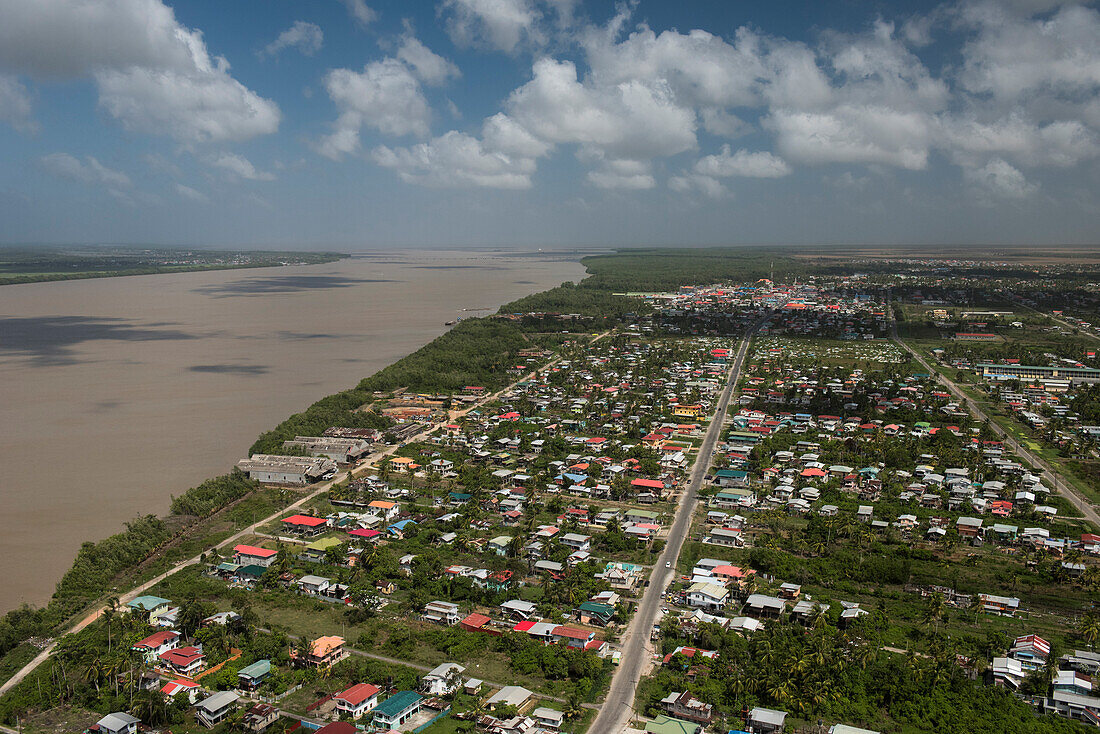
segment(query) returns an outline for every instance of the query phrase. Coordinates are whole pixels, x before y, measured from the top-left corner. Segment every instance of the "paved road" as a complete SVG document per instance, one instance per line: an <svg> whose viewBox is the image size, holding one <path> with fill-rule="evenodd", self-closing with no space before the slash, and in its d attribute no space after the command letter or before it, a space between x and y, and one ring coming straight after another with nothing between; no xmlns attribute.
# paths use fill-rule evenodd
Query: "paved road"
<svg viewBox="0 0 1100 734"><path fill-rule="evenodd" d="M961 390L957 384L941 373L938 379L955 397L967 405L972 414L980 420L987 421L992 429L1003 441L1005 445L1031 464L1040 469L1042 478L1048 482L1055 490L1065 497L1091 522L1100 528L1100 516L1093 505L1070 485L1059 481L1057 474L1049 463L1025 447L985 413L974 400ZM930 374L938 372L924 357L900 338L897 334L895 322L892 328L892 339L909 352Z"/></svg>
<svg viewBox="0 0 1100 734"><path fill-rule="evenodd" d="M597 717L589 730L595 734L613 734L626 729L633 714L633 705L639 681L650 659L649 638L667 587L675 574L675 567L683 544L690 529L697 494L711 460L712 453L721 434L727 408L734 387L738 381L752 335L743 339L731 369L727 384L722 394L696 459L687 489L683 493L664 550L650 577L650 583L643 595L623 639L620 665L613 675L610 689Z"/></svg>
<svg viewBox="0 0 1100 734"><path fill-rule="evenodd" d="M258 528L283 516L288 512L298 509L333 486L371 468L372 464L394 453L400 446L394 446L370 456L369 460L349 470L338 474L331 480L316 486L312 491L292 504L234 534L214 547L219 550L235 543L245 536L256 533ZM49 658L55 650L62 636L78 632L98 619L107 607L98 608L76 623L60 636L55 639L24 667L0 686L0 696L4 695ZM485 397L462 410L449 416L446 420L433 424L420 433L408 439L405 443L426 439L431 432L449 423L473 409L496 399L502 394L524 381L531 379L539 372L559 362L560 358L539 367L493 394ZM120 603L125 604L184 568L200 562L201 553L187 560L179 562L169 570L119 596ZM598 341L611 332L606 331L592 338L592 342Z"/></svg>
<svg viewBox="0 0 1100 734"><path fill-rule="evenodd" d="M1091 329L1082 327L1050 313L1041 310L1024 303L1022 298L1014 293L1008 291L1007 296L1019 306L1037 314L1046 317L1071 330L1079 334L1095 340L1100 340L1100 336Z"/></svg>

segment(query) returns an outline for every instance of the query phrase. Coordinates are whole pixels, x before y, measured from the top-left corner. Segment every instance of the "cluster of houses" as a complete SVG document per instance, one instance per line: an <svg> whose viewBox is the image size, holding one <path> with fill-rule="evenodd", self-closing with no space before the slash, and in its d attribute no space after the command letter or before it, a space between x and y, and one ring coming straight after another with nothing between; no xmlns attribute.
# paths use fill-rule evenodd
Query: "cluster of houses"
<svg viewBox="0 0 1100 734"><path fill-rule="evenodd" d="M1100 726L1100 697L1096 689L1095 679L1100 670L1100 654L1091 651L1075 650L1060 657L1057 662L1057 669L1048 691L1030 699L1041 711L1085 722L1094 726ZM994 683L1013 691L1018 691L1027 677L1047 668L1051 654L1051 643L1038 635L1031 634L1017 637L1004 656L994 658L988 674Z"/></svg>

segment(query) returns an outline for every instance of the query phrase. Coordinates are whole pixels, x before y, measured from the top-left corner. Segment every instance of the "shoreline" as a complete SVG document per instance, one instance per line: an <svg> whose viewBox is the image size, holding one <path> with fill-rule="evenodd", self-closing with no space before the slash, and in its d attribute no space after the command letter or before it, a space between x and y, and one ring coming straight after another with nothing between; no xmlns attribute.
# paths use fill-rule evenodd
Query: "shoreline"
<svg viewBox="0 0 1100 734"><path fill-rule="evenodd" d="M268 251L238 251L240 255L247 254L260 257L254 262L240 263L212 262L207 264L182 265L158 264L141 265L133 268L97 270L88 269L71 272L53 270L23 274L0 272L0 286L127 277L143 275L162 275L234 270L244 270L330 264L350 256L346 253L332 252L321 252L313 253L298 251L279 253ZM58 261L65 263L65 258L59 255L50 267L58 267ZM0 265L4 264L4 248L0 246ZM164 252L192 252L184 249L177 250L165 249ZM95 252L103 251L108 248L91 248ZM209 251L213 254L219 254L224 251ZM72 259L76 260L79 256L73 254ZM283 254L294 261L287 261ZM69 267L80 267L76 263ZM101 257L110 257L105 253ZM50 257L43 252L43 257Z"/></svg>
<svg viewBox="0 0 1100 734"><path fill-rule="evenodd" d="M223 448L214 460L206 448L196 448L210 442L198 434L193 446L189 439L184 446L175 439L177 446L172 452L180 451L184 455L205 457L198 464L191 458L180 459L177 464L188 468L189 477L165 464L160 456L142 456L142 474L164 475L164 479L144 486L160 486L156 491L142 490L142 497L136 501L125 499L129 495L117 494L102 494L107 488L96 493L78 492L77 502L95 502L97 509L95 533L81 532L82 522L66 531L68 540L64 544L69 553L54 553L49 562L35 562L34 567L38 569L37 580L30 576L25 590L12 593L6 606L14 610L25 604L30 604L32 608L41 609L48 606L56 593L56 583L72 568L78 549L77 541L83 539L98 543L125 529L123 522L137 520L148 515L165 516L168 512L170 498L168 492L178 495L197 485L204 479L229 470L237 459L244 455L250 444L259 435L292 414L306 410L308 406L331 396L378 372L427 346L440 336L454 330L444 326L445 314L452 313L459 314L461 308L472 301L475 306L485 306L476 283L503 276L501 281L513 284L493 289L493 305L509 302L515 298L540 292L566 278L571 280L583 277L583 269L573 261L567 266L559 264L537 265L533 262L529 266L513 261L504 264L508 272L484 272L499 269L495 267L482 267L482 271L469 286L474 291L463 298L457 291L434 298L431 304L415 303L418 314L406 329L401 327L401 336L395 340L388 338L384 320L372 317L376 323L366 326L361 334L357 336L335 328L327 329L337 333L338 341L345 346L343 351L333 354L324 346L329 343L315 339L300 344L317 345L332 362L353 362L349 359L335 359L346 356L363 356L367 359L353 360L360 364L346 364L336 369L319 372L328 376L323 380L327 385L318 390L319 383L311 374L315 369L308 358L301 365L297 365L297 358L279 363L280 369L273 368L266 378L226 376L219 377L217 372L204 370L203 365L225 361L217 357L203 354L201 359L197 357L192 361L202 362L198 369L188 369L185 362L181 371L180 365L175 368L183 381L170 389L185 396L191 388L185 386L202 380L211 381L221 380L229 389L238 384L243 389L255 390L257 385L262 385L262 390L270 390L273 383L280 383L287 379L293 380L293 402L271 400L273 405L283 404L281 409L268 404L257 419L237 419L234 413L222 415L214 414L208 419L218 421L220 444L230 446L231 460L225 460L226 452ZM406 268L404 278L400 275L392 276L415 284L421 288L433 288L432 284L454 279L458 283L466 283L469 276L449 275L444 271L432 274L429 281L411 280L408 273L425 272ZM34 484L22 484L26 489L8 495L7 503L14 508L28 507L28 523L37 515L39 504L31 505L32 499L20 499ZM351 291L345 289L337 291L320 291L312 295L304 293L285 300L290 308L297 308L302 299L320 299L323 303L330 293L341 293L341 299L360 297L350 295ZM451 264L445 254L439 259L431 253L417 253L410 259L414 267L421 264L434 266ZM244 297L219 302L231 304L234 309L256 303L261 309L267 301ZM77 507L58 494L55 501L52 494L46 506L57 505L63 501L68 505L67 515L74 515L73 509ZM202 418L209 413L206 401L199 401L189 413ZM63 417L72 407L60 412L52 407L44 407L30 400L28 409L49 410ZM491 266L503 264L494 261L498 256L487 258L473 257L469 261ZM530 284L522 285L528 267L534 267L539 275ZM74 472L86 470L90 466L79 461L68 460ZM130 419L116 410L108 414L110 420L118 422ZM176 277L172 283L184 283L183 288L193 288L196 281ZM154 286L142 286L142 290L159 290L161 281L153 280ZM384 338L387 346L379 352L375 344L379 338ZM40 597L33 593L33 586L43 587ZM182 349L193 349L188 342L180 342ZM162 356L162 347L155 347L155 355ZM49 521L55 531L61 527L54 521ZM18 361L22 370L23 359L19 354L19 360L13 360L13 365ZM326 330L326 325L317 325L316 330ZM101 285L96 289L102 294L106 286ZM560 259L555 253L548 257L554 260ZM256 357L257 364L264 362L263 357ZM134 484L140 481L127 479L127 484ZM308 268L303 272L315 272L317 268ZM404 288L407 286L382 286L390 288ZM391 266L386 265L386 274L390 273ZM371 366L369 370L361 370L361 366ZM293 273L289 273L280 277L292 277ZM146 399L135 397L136 403ZM277 276L265 274L264 279ZM63 286L48 286L54 290ZM172 516L173 523L178 523L178 519ZM134 369L148 370L147 366ZM159 443L170 443L162 438ZM178 529L178 524L173 524L173 530ZM62 372L71 368L61 367ZM273 348L280 348L278 344L273 344ZM249 279L257 276L242 276ZM10 592L17 587L8 587ZM280 326L291 328L280 322ZM226 409L218 408L224 414ZM564 277L556 275L564 272ZM253 345L246 348L252 351ZM229 278L243 277L234 275ZM345 263L351 258L344 258ZM12 542L19 542L15 537Z"/></svg>

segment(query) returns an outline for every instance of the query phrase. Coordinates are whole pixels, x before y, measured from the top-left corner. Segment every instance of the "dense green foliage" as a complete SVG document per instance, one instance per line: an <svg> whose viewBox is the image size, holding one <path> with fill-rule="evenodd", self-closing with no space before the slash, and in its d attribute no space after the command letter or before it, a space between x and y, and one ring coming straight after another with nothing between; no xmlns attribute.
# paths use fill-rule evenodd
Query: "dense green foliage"
<svg viewBox="0 0 1100 734"><path fill-rule="evenodd" d="M517 325L506 321L485 318L464 320L452 329L415 352L361 382L358 389L370 391L387 391L406 386L411 391L459 390L466 385L502 386L510 380L505 370L512 354L531 345L524 337L522 329Z"/></svg>
<svg viewBox="0 0 1100 734"><path fill-rule="evenodd" d="M357 410L373 397L369 390L358 388L340 392L321 399L310 406L303 412L292 415L273 429L262 434L250 448L250 453L283 453L282 443L298 435L317 436L329 427L338 426L353 428L383 428L390 424L388 420L374 412Z"/></svg>
<svg viewBox="0 0 1100 734"><path fill-rule="evenodd" d="M235 469L229 474L207 480L179 497L174 497L171 504L171 512L176 515L190 515L205 517L261 487L259 482L249 479L245 473Z"/></svg>
<svg viewBox="0 0 1100 734"><path fill-rule="evenodd" d="M620 318L627 314L637 312L646 308L645 304L637 300L615 295L607 291L567 282L555 288L525 297L504 305L499 309L499 313L506 314L542 312L553 314L576 314L597 318Z"/></svg>
<svg viewBox="0 0 1100 734"><path fill-rule="evenodd" d="M740 712L757 705L784 710L803 720L822 719L860 725L887 732L937 732L953 734L1084 731L1081 724L1054 717L1036 717L1030 707L1004 690L971 682L957 660L951 639L937 636L928 656L906 655L882 650L878 636L887 623L879 612L846 631L832 625L838 610L830 614L817 619L809 630L797 624L768 623L765 630L745 639L739 633L705 625L696 638L699 646L718 651L718 657L711 660L674 655L667 666L643 684L640 693L642 708L651 714L658 711L657 703L664 692L689 690L709 704L735 728L740 728ZM671 637L663 641L666 654L682 642Z"/></svg>
<svg viewBox="0 0 1100 734"><path fill-rule="evenodd" d="M683 285L752 280L806 272L807 266L782 252L757 248L729 248L689 249L656 248L623 250L612 254L586 257L581 261L592 275L582 283L582 288L620 292L654 291L675 289Z"/></svg>

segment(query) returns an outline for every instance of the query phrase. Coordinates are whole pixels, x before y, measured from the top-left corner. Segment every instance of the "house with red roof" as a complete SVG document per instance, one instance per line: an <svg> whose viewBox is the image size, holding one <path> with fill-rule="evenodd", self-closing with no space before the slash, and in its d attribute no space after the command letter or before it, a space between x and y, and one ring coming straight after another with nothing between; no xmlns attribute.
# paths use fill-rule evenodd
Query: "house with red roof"
<svg viewBox="0 0 1100 734"><path fill-rule="evenodd" d="M178 647L181 634L174 630L165 630L153 634L134 644L131 649L144 655L146 661L150 663L162 654Z"/></svg>
<svg viewBox="0 0 1100 734"><path fill-rule="evenodd" d="M352 686L334 697L337 713L349 716L354 719L358 719L375 708L378 703L379 687L369 684L361 683Z"/></svg>
<svg viewBox="0 0 1100 734"><path fill-rule="evenodd" d="M319 518L306 515L297 514L282 520L284 530L289 533L305 537L313 537L324 532L328 525L328 521L323 518Z"/></svg>
<svg viewBox="0 0 1100 734"><path fill-rule="evenodd" d="M194 704L197 700L200 689L199 683L181 678L168 682L161 688L161 692L165 697L170 699L181 694L185 695L190 703Z"/></svg>
<svg viewBox="0 0 1100 734"><path fill-rule="evenodd" d="M666 654L662 662L663 665L668 665L674 656L679 654L688 659L693 661L697 657L701 659L706 659L715 658L718 654L716 651L704 650L692 647L685 647L681 646L676 648L673 652Z"/></svg>
<svg viewBox="0 0 1100 734"><path fill-rule="evenodd" d="M582 649L589 642L595 639L595 632L572 627L565 625L559 625L551 632L554 642L565 643L568 647Z"/></svg>
<svg viewBox="0 0 1100 734"><path fill-rule="evenodd" d="M194 646L187 646L180 648L172 649L162 653L158 657L162 665L181 675L191 676L205 667L205 656L200 647Z"/></svg>
<svg viewBox="0 0 1100 734"><path fill-rule="evenodd" d="M471 613L459 622L460 627L469 631L482 631L490 624L491 620L488 616L477 613Z"/></svg>
<svg viewBox="0 0 1100 734"><path fill-rule="evenodd" d="M265 567L269 567L275 560L278 554L277 550L241 544L234 547L234 562L243 565L255 565Z"/></svg>

